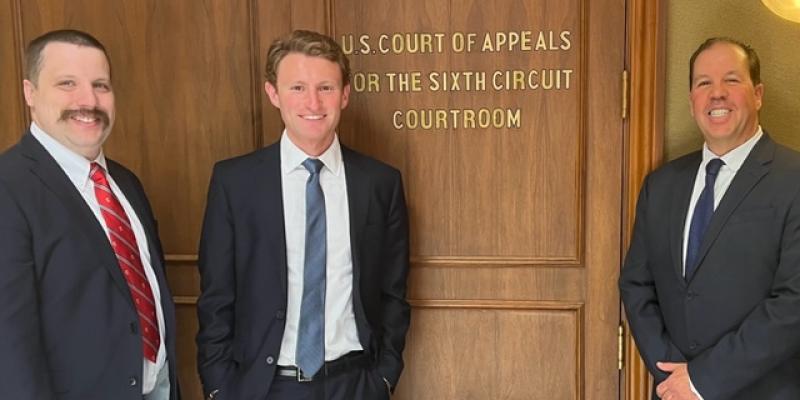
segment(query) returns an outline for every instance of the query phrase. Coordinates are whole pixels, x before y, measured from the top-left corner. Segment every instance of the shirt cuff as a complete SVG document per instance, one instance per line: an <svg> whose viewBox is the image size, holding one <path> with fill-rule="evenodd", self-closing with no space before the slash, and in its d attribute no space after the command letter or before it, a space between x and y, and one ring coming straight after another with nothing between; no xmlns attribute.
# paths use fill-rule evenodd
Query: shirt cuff
<svg viewBox="0 0 800 400"><path fill-rule="evenodd" d="M387 390L388 393L391 397L392 391L393 389L391 384L390 383L387 378L383 377L382 378L385 383Z"/></svg>
<svg viewBox="0 0 800 400"><path fill-rule="evenodd" d="M689 377L690 388L692 392L696 395L699 400L704 400L703 396L698 392L691 380L691 377Z"/></svg>

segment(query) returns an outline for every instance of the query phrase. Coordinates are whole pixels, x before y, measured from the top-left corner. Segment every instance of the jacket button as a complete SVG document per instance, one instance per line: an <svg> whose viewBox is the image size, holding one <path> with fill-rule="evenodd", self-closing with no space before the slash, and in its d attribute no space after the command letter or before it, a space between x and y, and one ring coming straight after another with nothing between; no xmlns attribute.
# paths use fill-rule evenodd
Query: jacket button
<svg viewBox="0 0 800 400"><path fill-rule="evenodd" d="M279 320L283 320L285 316L285 315L284 311L281 310L276 312L275 317Z"/></svg>
<svg viewBox="0 0 800 400"><path fill-rule="evenodd" d="M136 322L131 322L130 325L130 330L131 334L138 334L138 330Z"/></svg>
<svg viewBox="0 0 800 400"><path fill-rule="evenodd" d="M266 361L268 365L273 365L275 361L274 357L272 356L267 356Z"/></svg>
<svg viewBox="0 0 800 400"><path fill-rule="evenodd" d="M689 347L691 349L689 350L694 350L698 347L698 343L696 342L692 342Z"/></svg>
<svg viewBox="0 0 800 400"><path fill-rule="evenodd" d="M686 296L686 298L689 302L690 301L696 296L696 294L692 292L688 292Z"/></svg>
<svg viewBox="0 0 800 400"><path fill-rule="evenodd" d="M129 384L129 386L135 386L137 385L137 381L136 377L130 377L128 382Z"/></svg>

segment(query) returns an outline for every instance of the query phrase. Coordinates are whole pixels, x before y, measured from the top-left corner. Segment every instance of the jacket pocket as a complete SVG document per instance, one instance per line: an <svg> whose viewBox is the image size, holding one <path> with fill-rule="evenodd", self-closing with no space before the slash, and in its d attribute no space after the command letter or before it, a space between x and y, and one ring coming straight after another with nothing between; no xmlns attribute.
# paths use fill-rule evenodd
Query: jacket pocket
<svg viewBox="0 0 800 400"><path fill-rule="evenodd" d="M729 222L731 224L738 224L751 222L770 221L774 218L776 211L774 207L764 207L760 208L754 208L738 211L731 215Z"/></svg>

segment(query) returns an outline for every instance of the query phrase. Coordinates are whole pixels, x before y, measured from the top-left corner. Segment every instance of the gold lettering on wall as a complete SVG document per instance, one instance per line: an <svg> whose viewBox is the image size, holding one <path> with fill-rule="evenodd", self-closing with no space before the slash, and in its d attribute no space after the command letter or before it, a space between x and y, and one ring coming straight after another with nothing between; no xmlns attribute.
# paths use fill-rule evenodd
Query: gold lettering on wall
<svg viewBox="0 0 800 400"><path fill-rule="evenodd" d="M345 33L338 37L343 50L349 57L372 57L408 55L472 54L476 57L494 57L500 53L518 54L522 57L534 57L541 52L568 52L572 50L572 31L565 29L559 31L549 30L535 31L531 30L484 32L401 32L370 34ZM473 93L543 91L568 91L574 88L575 66L557 66L543 68L520 69L508 68L499 68L491 70L371 71L353 71L351 83L353 90L358 93L383 93L396 94L434 92L462 92ZM521 108L488 106L472 109L422 108L393 110L390 117L391 124L397 131L507 128L520 129L523 124L523 113Z"/></svg>

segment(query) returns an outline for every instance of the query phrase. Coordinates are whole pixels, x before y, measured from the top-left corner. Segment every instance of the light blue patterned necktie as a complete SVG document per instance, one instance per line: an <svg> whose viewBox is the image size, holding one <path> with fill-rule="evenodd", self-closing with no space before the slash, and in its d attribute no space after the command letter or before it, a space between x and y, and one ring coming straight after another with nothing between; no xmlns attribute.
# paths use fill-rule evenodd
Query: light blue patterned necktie
<svg viewBox="0 0 800 400"><path fill-rule="evenodd" d="M296 354L296 362L305 377L313 377L324 364L325 350L325 338L324 325L326 282L326 224L325 201L320 182L320 174L323 164L320 160L308 158L302 164L310 173L306 186L306 222L305 255L302 300Z"/></svg>

